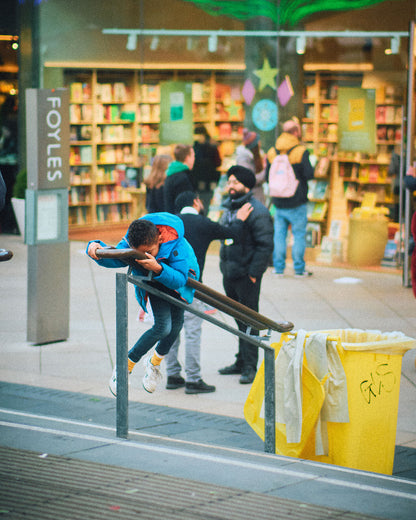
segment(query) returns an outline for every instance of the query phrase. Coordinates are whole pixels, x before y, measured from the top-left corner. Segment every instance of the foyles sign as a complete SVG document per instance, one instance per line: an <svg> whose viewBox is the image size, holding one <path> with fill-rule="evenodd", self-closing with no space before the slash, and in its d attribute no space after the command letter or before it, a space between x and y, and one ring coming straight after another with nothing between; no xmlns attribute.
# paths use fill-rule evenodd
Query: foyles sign
<svg viewBox="0 0 416 520"><path fill-rule="evenodd" d="M42 190L64 188L69 186L69 93L67 89L26 89L26 121L28 190Z"/></svg>

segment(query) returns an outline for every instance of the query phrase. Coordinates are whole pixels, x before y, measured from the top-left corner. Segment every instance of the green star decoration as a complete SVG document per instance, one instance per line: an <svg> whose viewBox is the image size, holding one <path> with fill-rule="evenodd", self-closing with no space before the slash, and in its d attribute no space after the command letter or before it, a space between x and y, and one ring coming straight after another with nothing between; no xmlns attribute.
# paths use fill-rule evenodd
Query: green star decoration
<svg viewBox="0 0 416 520"><path fill-rule="evenodd" d="M259 91L263 90L266 86L270 86L272 89L276 90L276 83L274 79L278 72L278 68L271 68L268 58L264 58L263 67L252 72L260 79L260 83L258 87Z"/></svg>

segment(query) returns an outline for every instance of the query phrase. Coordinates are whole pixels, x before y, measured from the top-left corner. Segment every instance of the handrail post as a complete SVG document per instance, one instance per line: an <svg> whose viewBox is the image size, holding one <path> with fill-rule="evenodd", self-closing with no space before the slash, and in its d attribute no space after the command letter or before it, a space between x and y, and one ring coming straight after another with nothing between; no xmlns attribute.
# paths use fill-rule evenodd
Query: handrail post
<svg viewBox="0 0 416 520"><path fill-rule="evenodd" d="M116 433L117 437L128 438L128 364L127 360L128 356L128 292L127 275L124 273L116 273L116 348L117 386L116 409Z"/></svg>
<svg viewBox="0 0 416 520"><path fill-rule="evenodd" d="M265 347L264 352L264 393L265 397L264 400L265 422L265 442L264 451L268 453L276 453L275 436L276 436L275 429L275 354L274 350Z"/></svg>

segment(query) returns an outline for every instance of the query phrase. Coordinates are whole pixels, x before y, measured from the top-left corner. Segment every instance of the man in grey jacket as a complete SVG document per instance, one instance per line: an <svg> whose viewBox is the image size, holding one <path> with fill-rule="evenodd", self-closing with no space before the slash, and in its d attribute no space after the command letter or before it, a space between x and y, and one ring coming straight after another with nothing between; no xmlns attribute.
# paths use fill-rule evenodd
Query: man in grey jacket
<svg viewBox="0 0 416 520"><path fill-rule="evenodd" d="M258 312L262 276L266 270L273 250L273 223L269 211L263 204L253 197L252 191L256 181L254 173L250 170L242 166L233 166L228 171L228 190L229 198L224 202L225 211L221 220L221 224L228 225L236 218L237 211L249 201L253 208L252 212L244 223L244 228L240 240L226 240L222 241L220 252L220 268L223 275L223 284L226 295ZM235 363L219 370L220 374L226 375L233 374L240 374L239 383L244 384L249 384L253 382L257 370L258 354L258 348L244 339L239 339L239 347ZM246 326L237 320L239 330L246 331ZM258 330L251 333L258 334Z"/></svg>

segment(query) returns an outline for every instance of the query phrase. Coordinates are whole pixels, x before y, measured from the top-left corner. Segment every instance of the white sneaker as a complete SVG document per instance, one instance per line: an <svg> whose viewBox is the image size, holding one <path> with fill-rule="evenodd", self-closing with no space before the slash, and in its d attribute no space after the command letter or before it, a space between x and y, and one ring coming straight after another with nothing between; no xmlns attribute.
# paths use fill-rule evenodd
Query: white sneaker
<svg viewBox="0 0 416 520"><path fill-rule="evenodd" d="M117 368L115 365L114 367L111 378L110 377L109 384L109 389L112 394L116 397L117 395Z"/></svg>
<svg viewBox="0 0 416 520"><path fill-rule="evenodd" d="M154 366L151 362L151 356L149 356L144 359L144 365L146 370L142 381L143 387L147 392L152 393L155 391L158 385L161 381L163 377L159 366Z"/></svg>
<svg viewBox="0 0 416 520"><path fill-rule="evenodd" d="M112 375L109 381L109 389L112 394L116 397L117 395L117 370L116 365L113 370ZM129 371L128 376L130 376L130 372Z"/></svg>

